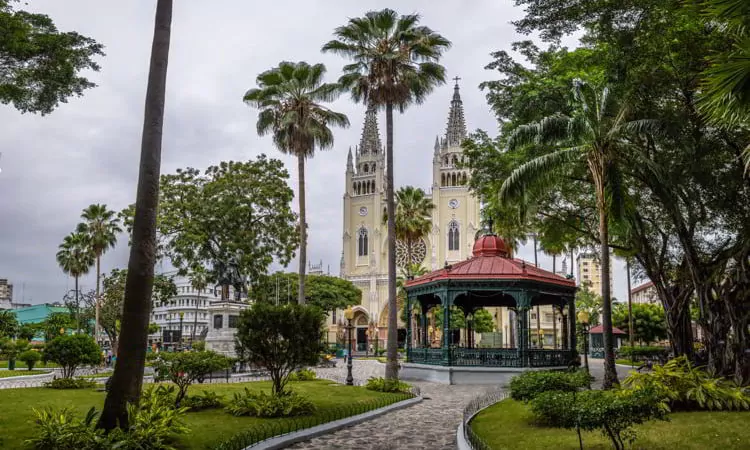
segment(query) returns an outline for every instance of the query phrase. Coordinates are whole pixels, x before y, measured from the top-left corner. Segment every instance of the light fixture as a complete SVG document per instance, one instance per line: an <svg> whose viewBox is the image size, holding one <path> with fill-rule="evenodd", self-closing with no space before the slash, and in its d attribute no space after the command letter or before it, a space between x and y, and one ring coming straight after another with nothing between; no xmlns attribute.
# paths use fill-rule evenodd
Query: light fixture
<svg viewBox="0 0 750 450"><path fill-rule="evenodd" d="M354 315L354 312L352 308L350 307L348 307L348 308L344 310L344 316L346 320L352 320Z"/></svg>
<svg viewBox="0 0 750 450"><path fill-rule="evenodd" d="M589 323L590 316L588 312L586 311L580 311L577 316L578 320L580 323L585 325Z"/></svg>

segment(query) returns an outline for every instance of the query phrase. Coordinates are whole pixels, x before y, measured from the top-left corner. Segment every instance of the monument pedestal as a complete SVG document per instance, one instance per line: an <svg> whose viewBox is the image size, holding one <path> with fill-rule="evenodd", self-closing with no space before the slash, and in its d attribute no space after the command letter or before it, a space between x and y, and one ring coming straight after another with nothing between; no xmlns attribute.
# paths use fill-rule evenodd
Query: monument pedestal
<svg viewBox="0 0 750 450"><path fill-rule="evenodd" d="M208 307L209 321L209 330L206 336L205 341L207 350L211 350L228 357L236 357L235 346L235 336L237 329L237 325L241 311L242 311L250 306L246 304L233 301L220 301L216 302L211 302Z"/></svg>

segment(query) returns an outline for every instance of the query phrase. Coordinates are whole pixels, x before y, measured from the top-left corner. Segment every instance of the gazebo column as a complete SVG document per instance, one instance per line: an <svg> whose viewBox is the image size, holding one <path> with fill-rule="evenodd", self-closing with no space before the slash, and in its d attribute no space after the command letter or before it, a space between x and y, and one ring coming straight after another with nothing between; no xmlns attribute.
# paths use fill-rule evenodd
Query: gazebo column
<svg viewBox="0 0 750 450"><path fill-rule="evenodd" d="M411 299L407 292L406 297L406 351L407 359L408 361L411 352L412 342L412 316Z"/></svg>
<svg viewBox="0 0 750 450"><path fill-rule="evenodd" d="M524 367L528 366L529 333L529 313L530 307L524 306L517 309L518 329L518 353L521 364Z"/></svg>
<svg viewBox="0 0 750 450"><path fill-rule="evenodd" d="M576 316L575 301L574 297L569 297L567 300L569 312L568 315L570 335L570 350L572 350L574 356L577 352L577 347L576 324Z"/></svg>
<svg viewBox="0 0 750 450"><path fill-rule="evenodd" d="M421 306L420 319L420 323L422 334L421 341L423 349L430 347L428 335L427 315L428 313L426 306L423 302Z"/></svg>
<svg viewBox="0 0 750 450"><path fill-rule="evenodd" d="M561 332L561 348L564 350L569 350L568 327L568 322L566 312L566 306L560 306L560 313L562 329Z"/></svg>

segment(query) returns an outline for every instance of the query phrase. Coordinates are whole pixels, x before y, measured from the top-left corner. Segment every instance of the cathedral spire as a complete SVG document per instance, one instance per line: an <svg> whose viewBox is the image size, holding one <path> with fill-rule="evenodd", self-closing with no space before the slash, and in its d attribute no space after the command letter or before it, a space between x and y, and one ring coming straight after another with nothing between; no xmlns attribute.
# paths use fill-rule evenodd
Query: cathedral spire
<svg viewBox="0 0 750 450"><path fill-rule="evenodd" d="M454 78L455 84L453 97L451 102L447 126L446 135L447 146L459 146L467 134L462 101L460 95L458 81L460 80L459 76Z"/></svg>
<svg viewBox="0 0 750 450"><path fill-rule="evenodd" d="M376 155L380 152L382 148L377 121L377 112L374 105L370 105L367 110L360 143L359 147L359 151L361 155L369 154Z"/></svg>
<svg viewBox="0 0 750 450"><path fill-rule="evenodd" d="M349 148L347 159L347 171L353 171L353 158L351 146Z"/></svg>

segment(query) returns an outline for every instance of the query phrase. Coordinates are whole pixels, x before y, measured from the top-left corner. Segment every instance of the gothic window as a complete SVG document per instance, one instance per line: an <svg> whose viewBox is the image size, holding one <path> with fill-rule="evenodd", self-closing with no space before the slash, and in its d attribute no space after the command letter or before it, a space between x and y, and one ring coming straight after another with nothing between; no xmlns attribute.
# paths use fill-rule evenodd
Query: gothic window
<svg viewBox="0 0 750 450"><path fill-rule="evenodd" d="M364 173L368 173L369 171L369 165L365 164L363 167L363 169Z"/></svg>
<svg viewBox="0 0 750 450"><path fill-rule="evenodd" d="M451 179L451 186L457 186L457 178L456 173L453 173Z"/></svg>
<svg viewBox="0 0 750 450"><path fill-rule="evenodd" d="M448 156L445 156L444 159L444 164L446 167L449 163L449 159Z"/></svg>
<svg viewBox="0 0 750 450"><path fill-rule="evenodd" d="M462 180L462 185L466 185L467 183L467 174L465 173L463 173Z"/></svg>
<svg viewBox="0 0 750 450"><path fill-rule="evenodd" d="M458 159L456 155L453 155L452 162L454 166L456 166L458 162Z"/></svg>
<svg viewBox="0 0 750 450"><path fill-rule="evenodd" d="M459 250L459 239L460 235L459 228L459 224L453 219L448 225L448 251L455 251Z"/></svg>
<svg viewBox="0 0 750 450"><path fill-rule="evenodd" d="M372 163L371 167L371 171L374 173L376 170L376 163Z"/></svg>
<svg viewBox="0 0 750 450"><path fill-rule="evenodd" d="M445 174L441 174L441 186L445 186Z"/></svg>
<svg viewBox="0 0 750 450"><path fill-rule="evenodd" d="M363 227L359 229L358 236L358 256L368 256L368 233L366 228Z"/></svg>

